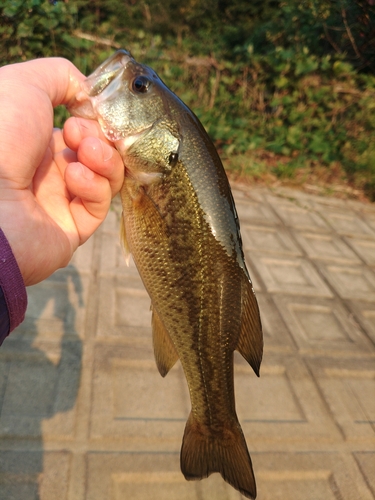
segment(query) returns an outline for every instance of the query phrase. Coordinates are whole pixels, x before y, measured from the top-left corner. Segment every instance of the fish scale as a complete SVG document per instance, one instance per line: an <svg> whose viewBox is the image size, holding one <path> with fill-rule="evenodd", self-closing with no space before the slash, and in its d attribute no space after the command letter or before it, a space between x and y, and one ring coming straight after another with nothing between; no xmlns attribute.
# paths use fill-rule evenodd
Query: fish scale
<svg viewBox="0 0 375 500"><path fill-rule="evenodd" d="M97 119L109 139L113 140L124 161L125 179L121 192L123 209L124 243L131 253L151 300L153 341L156 362L161 375L165 376L179 358L182 365L189 389L192 409L185 428L181 451L181 469L186 479L201 479L218 471L226 481L249 498L256 498L256 487L250 456L235 410L233 362L233 351L237 348L258 375L262 356L263 340L258 306L245 263L237 214L227 178L216 150L198 119L163 83L151 68L135 62L128 52L121 50L106 61L83 83L82 90L68 108L73 114Z"/></svg>

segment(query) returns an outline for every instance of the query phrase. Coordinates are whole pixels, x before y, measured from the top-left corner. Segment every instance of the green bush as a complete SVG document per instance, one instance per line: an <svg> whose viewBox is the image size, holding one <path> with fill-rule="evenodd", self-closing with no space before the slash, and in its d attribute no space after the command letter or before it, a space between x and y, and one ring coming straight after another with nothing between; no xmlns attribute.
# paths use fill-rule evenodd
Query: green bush
<svg viewBox="0 0 375 500"><path fill-rule="evenodd" d="M133 0L52 1L42 0L5 0L1 6L0 44L3 62L8 63L35 57L56 55L68 57L87 75L118 46L129 49L139 61L152 65L171 89L175 91L198 115L224 157L256 158L272 156L272 172L281 177L293 178L301 169L325 168L336 172L338 164L353 185L367 189L368 194L375 199L375 165L373 151L375 147L375 77L375 6L366 0L253 0L188 0L184 2L151 0L137 2ZM57 123L61 124L66 115L59 110ZM257 172L263 169L265 163L257 161Z"/></svg>

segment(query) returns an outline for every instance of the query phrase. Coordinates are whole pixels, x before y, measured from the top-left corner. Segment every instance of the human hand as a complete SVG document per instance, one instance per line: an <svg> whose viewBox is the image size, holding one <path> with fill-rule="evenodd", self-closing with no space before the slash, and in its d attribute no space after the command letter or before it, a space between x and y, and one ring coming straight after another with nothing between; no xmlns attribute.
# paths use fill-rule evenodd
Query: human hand
<svg viewBox="0 0 375 500"><path fill-rule="evenodd" d="M46 58L0 67L0 226L7 238L17 261L26 286L40 282L59 268L67 265L77 247L86 241L103 221L108 211L111 199L120 189L123 181L124 169L121 157L105 138L96 122L77 118L68 118L63 131L53 128L53 106L68 103L78 90L80 82L85 78L71 62L59 58Z"/></svg>

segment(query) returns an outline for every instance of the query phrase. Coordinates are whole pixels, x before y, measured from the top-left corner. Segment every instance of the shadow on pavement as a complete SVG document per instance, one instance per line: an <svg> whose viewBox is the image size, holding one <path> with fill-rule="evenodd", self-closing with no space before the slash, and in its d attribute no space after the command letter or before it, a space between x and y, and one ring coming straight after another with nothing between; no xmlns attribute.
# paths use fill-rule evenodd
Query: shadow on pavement
<svg viewBox="0 0 375 500"><path fill-rule="evenodd" d="M74 409L80 381L82 350L82 342L76 331L76 319L77 309L83 306L83 292L81 279L75 267L71 265L64 270L55 273L51 278L40 284L28 289L29 307L25 322L5 340L0 355L0 498L8 500L39 500L46 497L42 494L45 488L50 492L56 488L56 498L66 498L61 490L61 474L68 470L69 460L68 453L64 452L44 451L43 436L65 437L73 432L74 418Z"/></svg>

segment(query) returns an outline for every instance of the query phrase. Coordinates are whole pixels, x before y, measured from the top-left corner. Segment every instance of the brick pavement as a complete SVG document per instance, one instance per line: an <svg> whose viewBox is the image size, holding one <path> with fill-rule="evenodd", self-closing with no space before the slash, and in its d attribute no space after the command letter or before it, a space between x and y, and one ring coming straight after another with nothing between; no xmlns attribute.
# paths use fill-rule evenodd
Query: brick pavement
<svg viewBox="0 0 375 500"><path fill-rule="evenodd" d="M0 500L169 500L234 500L242 497L216 474L201 482L186 482L179 470L179 450L190 405L185 380L179 364L162 380L154 363L151 342L149 300L133 264L126 268L119 243L116 209L110 213L102 228L77 252L69 266L42 283L29 289L29 306L25 323L0 348ZM256 471L259 500L375 500L375 206L309 195L286 189L234 187L248 266L258 296L264 328L265 354L259 380L239 355L235 357L235 379L237 408Z"/></svg>

